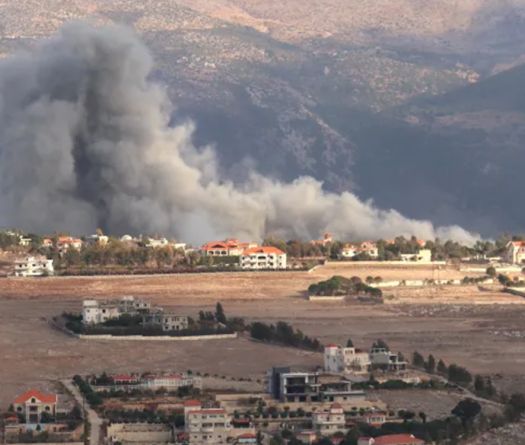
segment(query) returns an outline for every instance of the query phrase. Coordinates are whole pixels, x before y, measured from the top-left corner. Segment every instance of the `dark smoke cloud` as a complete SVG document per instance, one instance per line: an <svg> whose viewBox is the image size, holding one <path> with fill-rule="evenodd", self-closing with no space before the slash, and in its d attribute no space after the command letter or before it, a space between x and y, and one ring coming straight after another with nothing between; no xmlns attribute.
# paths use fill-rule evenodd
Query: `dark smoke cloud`
<svg viewBox="0 0 525 445"><path fill-rule="evenodd" d="M390 237L401 234L430 238L439 237L471 242L475 237L459 227L434 228L430 222L407 219L394 210L379 210L370 202L363 202L351 193L335 194L323 192L322 184L307 176L288 184L267 179L252 171L243 186L235 186L217 173L215 154L210 148L196 148L192 143L192 122L172 128L168 125L171 105L163 88L149 79L153 64L148 51L129 30L118 27L96 28L77 22L64 27L57 36L42 43L31 53L18 54L0 62L0 226L14 226L40 232L67 230L76 233L88 233L100 226L112 233L163 233L195 241L217 236L233 235L258 240L267 233L304 238L316 237L326 229L345 239Z"/></svg>

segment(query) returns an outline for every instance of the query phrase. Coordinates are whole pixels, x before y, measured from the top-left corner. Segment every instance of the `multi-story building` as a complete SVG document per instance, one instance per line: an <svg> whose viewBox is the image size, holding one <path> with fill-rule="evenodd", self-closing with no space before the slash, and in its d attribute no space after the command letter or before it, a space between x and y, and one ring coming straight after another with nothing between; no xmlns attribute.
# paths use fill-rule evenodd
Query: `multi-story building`
<svg viewBox="0 0 525 445"><path fill-rule="evenodd" d="M369 353L353 347L342 347L339 345L331 344L324 347L324 368L326 372L334 373L357 374L365 374L369 372L371 366L371 362Z"/></svg>
<svg viewBox="0 0 525 445"><path fill-rule="evenodd" d="M32 277L52 275L54 274L53 260L47 258L43 256L29 256L23 259L16 260L14 264L14 275L18 277Z"/></svg>
<svg viewBox="0 0 525 445"><path fill-rule="evenodd" d="M504 256L504 260L509 263L514 264L523 264L525 261L525 241L512 241L507 244Z"/></svg>
<svg viewBox="0 0 525 445"><path fill-rule="evenodd" d="M175 315L177 314L161 311L163 310L159 310L154 312L150 312L142 314L142 324L145 326L161 326L163 331L167 332L172 331L179 331L188 329L189 324L189 320L187 316Z"/></svg>
<svg viewBox="0 0 525 445"><path fill-rule="evenodd" d="M219 445L226 444L231 436L232 427L231 422L231 418L223 408L202 408L200 409L190 410L187 414L186 432L188 433L190 445Z"/></svg>
<svg viewBox="0 0 525 445"><path fill-rule="evenodd" d="M373 347L370 353L370 357L372 368L377 368L393 372L397 372L406 370L408 363L400 358L398 354L392 352L385 348L377 347Z"/></svg>
<svg viewBox="0 0 525 445"><path fill-rule="evenodd" d="M417 253L411 254L401 254L400 256L402 261L409 262L425 263L429 263L432 262L432 253L430 249L420 249Z"/></svg>
<svg viewBox="0 0 525 445"><path fill-rule="evenodd" d="M347 433L345 414L342 406L337 403L333 403L328 410L318 411L314 412L312 416L312 424L314 429L322 436L331 436L338 432Z"/></svg>
<svg viewBox="0 0 525 445"><path fill-rule="evenodd" d="M347 244L343 246L341 253L341 257L349 259L361 254L365 254L374 259L378 257L378 248L376 243L370 241L366 241L359 244Z"/></svg>
<svg viewBox="0 0 525 445"><path fill-rule="evenodd" d="M16 398L13 403L13 406L16 413L24 417L26 424L38 424L42 422L44 415L54 419L57 410L58 396L55 394L47 394L34 389L31 389Z"/></svg>
<svg viewBox="0 0 525 445"><path fill-rule="evenodd" d="M277 248L268 246L258 247L246 249L240 257L240 265L242 269L249 270L258 270L271 269L275 270L280 269L286 269L287 265L287 258L286 253Z"/></svg>
<svg viewBox="0 0 525 445"><path fill-rule="evenodd" d="M223 241L214 241L204 244L201 249L204 254L208 256L239 256L247 249L257 247L257 243L252 243L240 242L236 239L227 239Z"/></svg>
<svg viewBox="0 0 525 445"><path fill-rule="evenodd" d="M136 299L132 296L126 296L118 300L108 300L104 301L94 300L83 300L82 319L84 324L97 324L102 323L108 320L118 318L124 314L136 314L147 313L151 308L151 304L143 300Z"/></svg>
<svg viewBox="0 0 525 445"><path fill-rule="evenodd" d="M302 402L332 402L347 403L347 402L364 400L365 396L364 392L359 390L354 391L351 387L351 382L343 378L331 375L325 375L318 372L298 371L294 371L289 367L274 367L268 373L268 391L274 398L283 402L295 403Z"/></svg>
<svg viewBox="0 0 525 445"><path fill-rule="evenodd" d="M283 402L306 402L319 401L319 373L313 372L292 371L290 367L283 367L281 368L273 368L269 371L268 380L268 391L274 398Z"/></svg>

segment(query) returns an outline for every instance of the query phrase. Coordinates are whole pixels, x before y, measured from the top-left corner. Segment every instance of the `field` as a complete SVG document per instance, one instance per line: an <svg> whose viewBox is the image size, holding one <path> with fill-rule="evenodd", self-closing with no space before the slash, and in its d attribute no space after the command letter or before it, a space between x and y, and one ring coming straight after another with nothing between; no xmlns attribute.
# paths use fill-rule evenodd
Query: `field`
<svg viewBox="0 0 525 445"><path fill-rule="evenodd" d="M351 303L311 303L304 299L304 290L312 283L336 274L347 276L380 276L384 279L414 279L435 278L437 271L430 266L375 266L348 263L327 265L310 272L201 274L160 276L23 279L0 279L0 355L3 360L0 369L0 408L8 405L14 396L28 386L45 386L48 380L69 376L75 373L156 370L198 370L212 374L253 377L261 380L266 369L273 365L295 364L313 366L322 364L321 354L255 343L247 339L188 342L152 342L144 343L77 340L51 328L48 320L65 310L79 311L83 297L105 298L132 295L150 298L154 303L169 306L180 313L195 317L200 309L210 310L218 300L222 302L228 315L242 316L249 320L286 320L309 335L316 336L323 342L344 342L350 336L358 346L369 347L374 338L385 338L393 350L409 355L415 350L466 366L473 372L493 375L496 384L508 391L524 386L523 368L525 361L524 298L503 294L496 288L489 292L478 291L477 287L388 290L392 297L385 305L374 306ZM462 278L465 274L456 269L443 268L439 271L440 279Z"/></svg>

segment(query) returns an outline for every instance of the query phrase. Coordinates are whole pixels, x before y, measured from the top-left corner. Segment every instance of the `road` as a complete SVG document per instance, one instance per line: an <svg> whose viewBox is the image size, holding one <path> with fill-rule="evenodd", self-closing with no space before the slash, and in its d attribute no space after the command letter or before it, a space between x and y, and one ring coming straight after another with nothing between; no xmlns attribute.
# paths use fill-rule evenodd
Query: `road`
<svg viewBox="0 0 525 445"><path fill-rule="evenodd" d="M89 445L101 445L101 429L103 421L95 410L91 409L87 403L77 387L73 384L71 380L67 380L62 380L62 383L66 388L73 396L79 405L81 407L85 407L85 415L89 424Z"/></svg>

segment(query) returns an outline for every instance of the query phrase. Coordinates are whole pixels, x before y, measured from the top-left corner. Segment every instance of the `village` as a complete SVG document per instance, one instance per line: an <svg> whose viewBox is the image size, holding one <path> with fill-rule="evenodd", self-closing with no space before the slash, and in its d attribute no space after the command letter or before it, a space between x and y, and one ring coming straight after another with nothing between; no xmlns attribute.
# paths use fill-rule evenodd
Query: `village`
<svg viewBox="0 0 525 445"><path fill-rule="evenodd" d="M71 350L84 350L89 361L100 349L114 352L113 365L68 366L74 373L34 380L34 387L17 385L16 396L0 409L2 443L26 443L114 445L178 444L183 445L231 444L292 445L412 445L453 444L518 420L525 408L522 395L496 386L489 375L470 371L462 364L438 356L437 350L391 349L389 336L353 343L354 329L336 328L327 331L322 340L287 320L301 304L302 311L370 310L422 291L432 299L435 288L440 301L456 288L502 299L502 304L523 302L522 265L525 255L525 242L510 239L471 247L401 237L390 241L341 243L327 234L320 240L286 243L277 239L246 243L231 239L208 242L197 248L163 238L113 238L101 234L80 238L66 236L30 237L11 232L4 235L3 254L9 258L2 296L13 290L34 288L38 295L52 295L65 284L63 298L57 293L41 331L54 338L51 351L60 349L63 342ZM239 302L233 316L226 312L231 302L200 305L181 295L172 302L178 287L169 287L170 296L150 299L132 291L106 292L106 285L117 279L132 286L144 271L150 285L140 289L153 289L158 273L198 283L222 281L229 290L245 279L257 283L297 283L299 300L269 300L269 307L275 305L275 315L265 318L263 306L245 317ZM168 356L180 347L187 351L183 366L177 361L147 366L147 359L138 366L119 356L132 350ZM127 268L127 273L102 272L112 260L84 264L85 258L118 258L133 262L146 252L157 271ZM200 360L213 352L242 347L245 352L215 367L211 361L204 368L192 360L192 345L203 345ZM264 368L245 374L247 352L265 346ZM98 280L98 288L82 286L81 279ZM326 341L340 337L343 330L349 333L343 343ZM185 287L186 291L198 295L199 287ZM177 269L176 261L192 267ZM169 256L173 263L158 261ZM250 294L250 285L241 292ZM13 393L5 384L3 391Z"/></svg>
<svg viewBox="0 0 525 445"><path fill-rule="evenodd" d="M475 246L464 246L449 241L442 245L436 240L424 240L400 237L392 240L346 242L336 241L330 233L325 233L322 239L303 242L299 241L285 241L273 238L265 239L261 245L257 242L242 242L234 238L208 242L197 248L182 242L156 237L124 235L118 238L105 235L101 232L79 238L67 235L55 235L51 237L24 234L18 231L9 230L0 234L4 250L10 252L9 259L10 269L6 271L7 275L17 277L40 277L56 275L79 275L192 272L217 270L222 271L260 271L305 270L328 261L391 262L396 263L445 265L451 263L484 264L498 266L518 266L525 262L525 242L518 237L492 243L479 241Z"/></svg>

